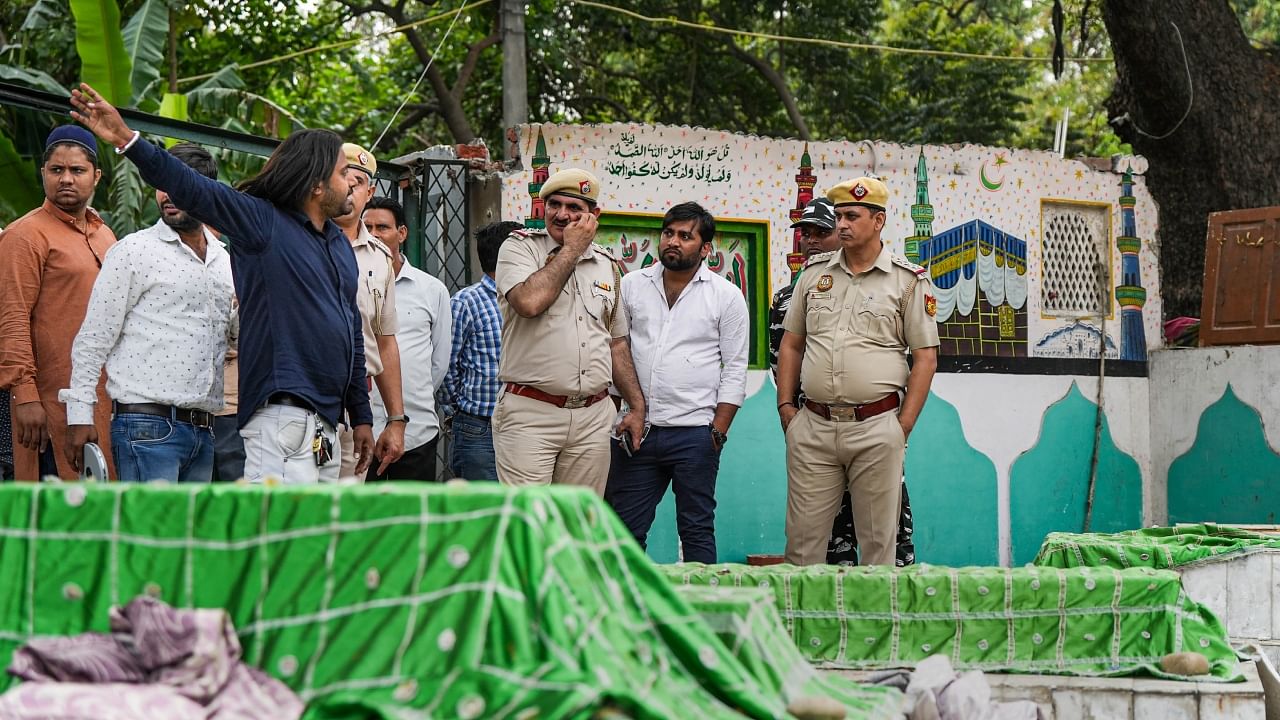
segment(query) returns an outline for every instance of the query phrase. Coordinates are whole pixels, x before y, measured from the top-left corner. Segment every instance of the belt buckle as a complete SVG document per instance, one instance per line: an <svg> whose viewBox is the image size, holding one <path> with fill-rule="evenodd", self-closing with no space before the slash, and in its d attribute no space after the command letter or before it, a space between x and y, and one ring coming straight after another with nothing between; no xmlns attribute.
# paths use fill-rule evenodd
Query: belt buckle
<svg viewBox="0 0 1280 720"><path fill-rule="evenodd" d="M562 407L566 409L580 409L586 407L590 397L586 395L577 395L575 396L566 396L564 404Z"/></svg>
<svg viewBox="0 0 1280 720"><path fill-rule="evenodd" d="M858 413L858 406L854 406L842 405L844 406L829 405L828 410L831 420L841 422L859 420Z"/></svg>

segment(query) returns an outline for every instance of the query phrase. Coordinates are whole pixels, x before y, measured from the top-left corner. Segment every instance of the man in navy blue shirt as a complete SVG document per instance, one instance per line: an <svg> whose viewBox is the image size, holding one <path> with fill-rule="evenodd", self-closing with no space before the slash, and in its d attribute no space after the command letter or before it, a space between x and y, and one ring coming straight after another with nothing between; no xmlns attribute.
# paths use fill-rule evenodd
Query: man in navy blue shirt
<svg viewBox="0 0 1280 720"><path fill-rule="evenodd" d="M356 302L357 268L351 245L332 219L353 209L340 136L324 129L295 132L277 148L259 174L241 184L239 191L203 176L140 137L126 125L117 111L86 83L72 92L72 116L135 164L143 178L201 222L219 229L230 238L236 292L240 305L240 433L245 442L245 476L258 483L272 477L287 484L337 480L339 460L334 427L345 408L354 427L358 474L363 474L371 460L374 443L361 328Z"/></svg>

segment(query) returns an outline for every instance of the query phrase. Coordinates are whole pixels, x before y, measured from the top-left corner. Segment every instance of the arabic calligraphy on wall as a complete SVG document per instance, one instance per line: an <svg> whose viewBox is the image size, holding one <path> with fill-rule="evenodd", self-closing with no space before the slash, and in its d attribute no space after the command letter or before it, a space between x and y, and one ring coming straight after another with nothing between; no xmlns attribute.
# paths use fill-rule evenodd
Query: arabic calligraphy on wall
<svg viewBox="0 0 1280 720"><path fill-rule="evenodd" d="M606 173L622 178L653 177L664 180L682 180L687 179L711 183L727 183L732 181L733 172L725 165L731 154L729 144L723 144L711 146L637 142L634 134L625 132L620 134L620 141L609 145L609 156L604 165Z"/></svg>

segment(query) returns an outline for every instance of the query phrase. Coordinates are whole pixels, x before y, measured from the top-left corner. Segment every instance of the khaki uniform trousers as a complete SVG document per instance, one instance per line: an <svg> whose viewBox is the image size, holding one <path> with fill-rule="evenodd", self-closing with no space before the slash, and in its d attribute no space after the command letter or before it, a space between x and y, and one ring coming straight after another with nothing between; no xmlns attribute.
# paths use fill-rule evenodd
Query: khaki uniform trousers
<svg viewBox="0 0 1280 720"><path fill-rule="evenodd" d="M855 528L863 565L894 565L906 440L895 412L886 412L865 420L826 420L803 407L793 419L786 432L788 483L785 562L797 565L825 563L832 525L846 487L851 494Z"/></svg>
<svg viewBox="0 0 1280 720"><path fill-rule="evenodd" d="M610 442L611 425L616 413L614 403L605 398L588 407L573 409L560 408L540 400L504 392L499 399L492 417L493 444L499 483L512 486L562 484L588 487L603 498L611 461Z"/></svg>

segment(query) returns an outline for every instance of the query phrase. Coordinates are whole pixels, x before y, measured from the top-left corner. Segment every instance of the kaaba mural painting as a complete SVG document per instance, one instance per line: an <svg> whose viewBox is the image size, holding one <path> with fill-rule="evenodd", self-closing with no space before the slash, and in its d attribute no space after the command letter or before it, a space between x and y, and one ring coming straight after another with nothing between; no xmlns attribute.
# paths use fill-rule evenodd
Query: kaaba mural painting
<svg viewBox="0 0 1280 720"><path fill-rule="evenodd" d="M933 208L929 201L927 166L922 147L917 163L916 200L910 211L916 231L905 242L905 253L908 259L927 268L938 293L937 319L941 354L1027 357L1027 245L1025 241L980 220L972 220L935 235L932 230Z"/></svg>

